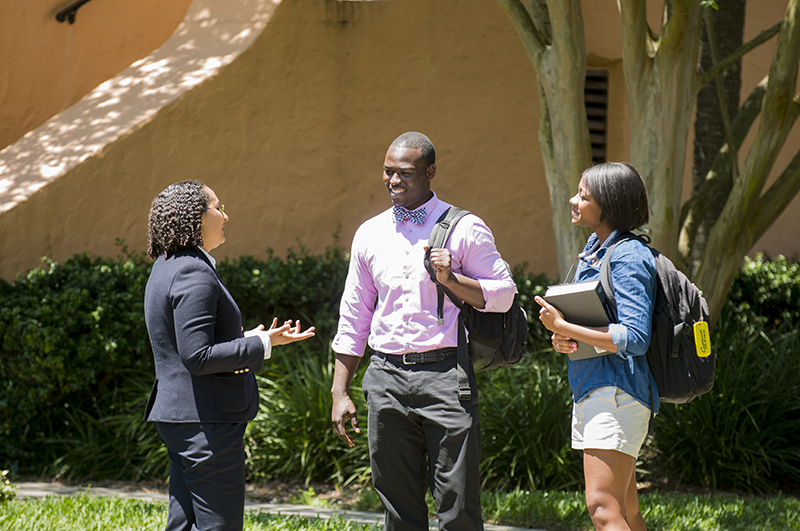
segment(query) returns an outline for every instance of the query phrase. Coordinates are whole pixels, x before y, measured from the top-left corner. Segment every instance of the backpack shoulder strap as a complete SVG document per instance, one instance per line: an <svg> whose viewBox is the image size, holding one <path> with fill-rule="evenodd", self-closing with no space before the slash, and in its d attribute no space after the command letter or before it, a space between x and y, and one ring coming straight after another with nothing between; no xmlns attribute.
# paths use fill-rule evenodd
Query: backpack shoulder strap
<svg viewBox="0 0 800 531"><path fill-rule="evenodd" d="M611 256L616 247L622 242L633 239L638 240L647 245L649 244L649 238L645 236L639 236L630 232L626 232L619 235L617 239L607 250L601 265L600 277L600 281L604 291L610 307L614 313L613 317L615 322L617 320L615 295L614 294L610 263Z"/></svg>
<svg viewBox="0 0 800 531"><path fill-rule="evenodd" d="M438 324L443 324L443 313L444 295L446 294L457 307L461 308L463 303L449 290L436 281L436 274L430 260L430 249L439 248L443 248L448 240L457 222L462 218L470 213L469 211L455 207L450 207L439 218L433 228L428 243L429 248L425 255L424 264L432 282L436 283L437 289L437 316Z"/></svg>
<svg viewBox="0 0 800 531"><path fill-rule="evenodd" d="M626 232L621 234L615 242L608 248L601 265L600 280L607 298L610 304L609 305L613 312L613 320L617 321L616 303L613 286L610 263L612 254L617 245L628 240L635 239L640 241L649 247L650 239L648 236L639 236L630 232ZM648 436L653 434L654 411L653 390L652 383L648 379L650 411L650 417L648 425Z"/></svg>
<svg viewBox="0 0 800 531"><path fill-rule="evenodd" d="M470 214L470 212L456 207L449 207L439 218L434 226L429 239L429 248L443 248L457 222L466 215Z"/></svg>
<svg viewBox="0 0 800 531"><path fill-rule="evenodd" d="M437 292L437 321L440 326L444 323L443 316L444 294L462 311L464 304L453 293L438 282L430 260L430 250L436 248L444 248L457 222L470 212L451 206L437 221L430 235L428 249L425 256L425 267L430 276L431 281L436 284ZM472 393L468 377L469 363L469 353L466 338L464 312L459 312L458 321L457 358L458 390L459 400L466 401L471 400Z"/></svg>

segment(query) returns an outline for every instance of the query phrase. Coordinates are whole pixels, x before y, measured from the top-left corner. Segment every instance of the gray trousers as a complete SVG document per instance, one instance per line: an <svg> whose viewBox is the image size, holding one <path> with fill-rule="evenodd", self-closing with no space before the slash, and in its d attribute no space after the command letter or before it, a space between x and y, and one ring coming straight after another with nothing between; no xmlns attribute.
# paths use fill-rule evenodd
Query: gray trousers
<svg viewBox="0 0 800 531"><path fill-rule="evenodd" d="M481 447L477 390L474 372L470 369L470 382L473 399L468 402L459 402L456 363L455 357L440 362L403 366L373 355L363 381L363 388L368 407L368 437L374 486L386 509L385 531L428 530L428 522L425 495L428 486L436 503L440 530L455 531L482 530L479 467Z"/></svg>

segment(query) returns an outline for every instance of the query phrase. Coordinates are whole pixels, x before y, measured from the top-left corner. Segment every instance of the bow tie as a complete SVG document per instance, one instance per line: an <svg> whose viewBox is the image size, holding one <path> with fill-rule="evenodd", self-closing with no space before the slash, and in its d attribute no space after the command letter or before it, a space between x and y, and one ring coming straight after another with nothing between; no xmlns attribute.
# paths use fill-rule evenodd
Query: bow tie
<svg viewBox="0 0 800 531"><path fill-rule="evenodd" d="M395 223L402 221L410 220L417 225L421 225L424 224L427 214L424 207L418 209L413 211L412 212L401 206L393 205L392 218Z"/></svg>

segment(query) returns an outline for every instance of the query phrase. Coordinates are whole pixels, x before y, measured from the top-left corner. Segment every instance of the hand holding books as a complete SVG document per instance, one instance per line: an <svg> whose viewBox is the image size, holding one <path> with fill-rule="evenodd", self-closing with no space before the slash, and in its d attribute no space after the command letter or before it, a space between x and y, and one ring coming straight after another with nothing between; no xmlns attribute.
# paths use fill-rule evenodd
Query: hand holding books
<svg viewBox="0 0 800 531"><path fill-rule="evenodd" d="M588 343L595 328L605 332L610 321L605 294L599 280L549 286L544 298L536 297L536 302L541 305L540 319L546 328L555 333L551 338L556 351L568 354L572 361L606 355L611 351ZM564 334L566 328L573 328L576 333Z"/></svg>

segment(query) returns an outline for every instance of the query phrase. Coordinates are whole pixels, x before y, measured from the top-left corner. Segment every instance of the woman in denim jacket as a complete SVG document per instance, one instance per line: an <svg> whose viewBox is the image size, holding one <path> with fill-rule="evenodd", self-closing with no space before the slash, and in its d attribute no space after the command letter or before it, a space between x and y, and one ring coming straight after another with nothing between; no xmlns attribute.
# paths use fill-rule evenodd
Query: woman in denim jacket
<svg viewBox="0 0 800 531"><path fill-rule="evenodd" d="M569 381L573 392L572 447L583 450L587 505L596 530L646 530L639 508L634 466L647 433L652 406L656 414L658 407L658 395L649 391L657 387L644 355L649 347L656 283L655 261L648 247L636 240L626 240L615 248L610 264L618 315L617 322L601 328L586 327L565 321L561 313L541 298L535 299L541 305L540 320L553 333L551 339L556 351L567 354L577 349L576 341L585 342L608 354L596 357L568 362ZM622 163L606 163L584 170L577 194L570 200L573 225L590 227L593 232L578 259L575 281L598 280L607 249L621 233L640 227L648 222L647 194L642 179L633 167Z"/></svg>

